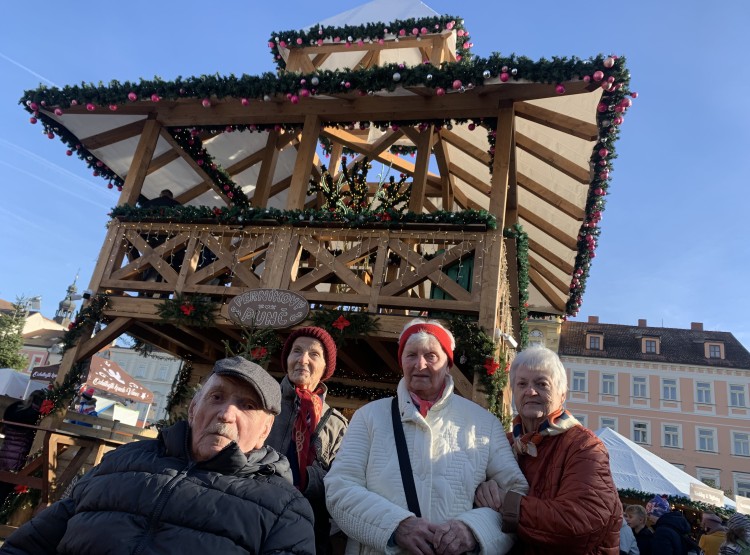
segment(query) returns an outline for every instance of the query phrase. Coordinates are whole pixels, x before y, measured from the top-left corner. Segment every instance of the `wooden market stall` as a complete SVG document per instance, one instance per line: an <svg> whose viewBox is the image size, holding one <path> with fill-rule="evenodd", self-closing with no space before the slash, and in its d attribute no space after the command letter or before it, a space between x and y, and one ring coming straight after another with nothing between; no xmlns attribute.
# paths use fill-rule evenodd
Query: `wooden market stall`
<svg viewBox="0 0 750 555"><path fill-rule="evenodd" d="M325 309L368 315L379 327L343 347L330 403L351 410L382 392L392 391L399 378L396 339L407 319L425 313L448 320L459 314L485 330L501 354L523 342L527 312L559 316L577 313L596 242L619 125L630 102L624 59L606 56L535 61L515 56L472 57L468 34L460 18L436 14L417 1L387 24L340 18L304 30L274 33L269 42L279 73L237 77L204 76L169 82L160 80L27 91L22 101L34 119L59 138L98 175L121 192L89 288L93 293L74 326L57 381L122 333L192 361L195 382L225 353L224 342L241 340L241 329L228 315L228 302L245 291L261 288L291 291L307 299L314 313ZM496 370L480 366L453 370L459 393L483 401L482 377ZM138 208L135 203L158 197L163 189L171 190L180 207ZM190 315L207 304L213 320L209 328L191 325ZM404 211L384 209L387 189L403 196ZM332 184L343 178L342 198L316 185L329 176ZM355 198L353 176L361 176L365 191ZM164 317L167 300L177 304L177 317Z"/></svg>

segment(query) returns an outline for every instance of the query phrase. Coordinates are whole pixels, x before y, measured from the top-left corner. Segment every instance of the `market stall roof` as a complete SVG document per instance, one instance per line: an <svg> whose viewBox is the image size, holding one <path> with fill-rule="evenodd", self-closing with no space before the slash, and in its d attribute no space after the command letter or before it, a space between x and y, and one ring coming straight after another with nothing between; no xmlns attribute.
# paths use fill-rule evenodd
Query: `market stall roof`
<svg viewBox="0 0 750 555"><path fill-rule="evenodd" d="M321 122L320 139L330 153L353 152L351 160L366 156L387 171L413 176L417 170L410 156L425 146L431 151L423 211L494 208L490 206L491 174L495 148L511 149L506 214L522 225L529 238L529 310L557 314L575 314L579 309L591 259L594 255L614 151L623 114L631 104L624 59L605 55L587 60L561 58L534 62L521 56L472 58L461 18L431 17L408 20L413 29L389 24L376 36L377 27L347 23L340 32L324 26L323 44L318 47L316 25L308 31L274 33L269 44L281 68L299 51L298 70L252 77L203 76L171 82L161 80L28 91L22 101L50 135L58 134L94 171L118 187L126 179L144 133L153 133L152 119L159 123L158 137L141 193L149 199L170 188L181 204L219 207L242 204L283 209L295 204L289 193L293 175L303 163L312 178L319 178L323 149L308 161L297 156L303 129L312 116ZM511 117L496 134L499 106L512 106ZM348 70L349 57L356 49L368 61ZM402 63L389 63L389 51L406 59L408 51L419 56ZM343 37L349 47L334 41L341 33L362 33ZM347 12L354 23L367 12Z"/></svg>
<svg viewBox="0 0 750 555"><path fill-rule="evenodd" d="M91 387L120 397L144 403L149 403L153 402L153 392L146 388L121 368L116 362L94 355L91 359L91 363L86 385L87 387Z"/></svg>
<svg viewBox="0 0 750 555"><path fill-rule="evenodd" d="M632 490L659 495L666 494L672 496L690 497L690 483L705 485L699 480L609 428L601 428L595 432L606 446L610 456L610 467L615 484L619 490ZM735 507L735 502L725 496L724 501L725 506L731 508Z"/></svg>

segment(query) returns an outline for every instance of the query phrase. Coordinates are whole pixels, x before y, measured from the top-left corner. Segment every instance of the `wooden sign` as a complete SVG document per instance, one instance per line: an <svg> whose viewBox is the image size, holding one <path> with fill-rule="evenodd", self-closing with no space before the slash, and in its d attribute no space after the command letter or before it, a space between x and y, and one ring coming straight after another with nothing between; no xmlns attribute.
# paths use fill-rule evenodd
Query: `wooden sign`
<svg viewBox="0 0 750 555"><path fill-rule="evenodd" d="M735 495L736 508L736 512L741 513L746 515L750 515L750 498L744 497L739 495Z"/></svg>
<svg viewBox="0 0 750 555"><path fill-rule="evenodd" d="M724 505L723 501L724 495L722 491L702 484L690 483L690 500L697 502L701 502L719 507L723 507Z"/></svg>
<svg viewBox="0 0 750 555"><path fill-rule="evenodd" d="M235 297L228 303L228 315L231 320L243 326L248 326L277 329L290 327L303 321L309 312L309 305L306 299L298 294L287 290L275 289L253 289Z"/></svg>
<svg viewBox="0 0 750 555"><path fill-rule="evenodd" d="M53 382L57 377L59 369L59 363L54 365L36 367L32 369L30 379L36 381L42 381Z"/></svg>
<svg viewBox="0 0 750 555"><path fill-rule="evenodd" d="M138 402L149 403L153 402L153 393L135 380L119 366L116 362L97 356L92 356L89 373L86 383L86 385L112 394Z"/></svg>

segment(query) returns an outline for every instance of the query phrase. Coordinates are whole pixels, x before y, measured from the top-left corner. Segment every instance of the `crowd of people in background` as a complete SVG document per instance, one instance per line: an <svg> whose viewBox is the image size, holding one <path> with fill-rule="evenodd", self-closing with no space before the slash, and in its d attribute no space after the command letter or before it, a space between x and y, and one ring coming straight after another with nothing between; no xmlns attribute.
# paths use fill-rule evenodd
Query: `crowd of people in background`
<svg viewBox="0 0 750 555"><path fill-rule="evenodd" d="M399 336L397 360L402 374L395 397L370 402L356 411L351 422L326 402L327 381L336 371L337 347L331 336L319 326L294 329L283 346L280 362L285 374L280 383L260 366L240 357L218 360L190 403L187 420L161 430L157 439L128 443L105 455L101 463L72 485L62 498L14 532L0 548L0 554L207 553L371 554L456 555L544 555L554 553L585 555L750 555L750 518L737 513L725 522L715 513L702 514L700 542L691 540L688 519L659 495L644 505L623 505L611 475L608 453L601 440L565 409L568 376L556 352L536 345L517 354L508 372L516 416L507 434L500 420L478 404L455 394L453 377L455 338L439 321L419 319L409 322ZM76 410L85 414L95 407L92 389L81 390ZM21 412L36 408L36 398L13 409Z"/></svg>

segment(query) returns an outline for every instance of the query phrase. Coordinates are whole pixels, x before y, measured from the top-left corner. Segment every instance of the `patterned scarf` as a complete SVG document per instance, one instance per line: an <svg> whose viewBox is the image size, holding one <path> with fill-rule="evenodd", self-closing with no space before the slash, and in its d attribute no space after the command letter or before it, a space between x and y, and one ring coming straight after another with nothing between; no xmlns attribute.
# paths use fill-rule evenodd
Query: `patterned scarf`
<svg viewBox="0 0 750 555"><path fill-rule="evenodd" d="M513 447L514 452L518 455L527 454L533 457L537 457L537 447L546 436L560 435L569 429L580 424L574 416L565 409L561 408L554 412L539 426L538 430L524 433L523 425L520 416L516 416L513 421L513 436L514 440Z"/></svg>
<svg viewBox="0 0 750 555"><path fill-rule="evenodd" d="M304 491L307 485L307 468L315 459L315 451L311 443L311 437L320 420L322 412L322 402L321 395L324 391L321 385L314 391L307 390L296 387L295 391L299 401L299 411L293 426L293 436L297 454L300 477L299 490Z"/></svg>
<svg viewBox="0 0 750 555"><path fill-rule="evenodd" d="M419 396L412 392L409 392L411 398L421 415L426 418L428 412L432 407L435 404L442 398L445 387L445 383L439 393L437 397L434 401L430 401L422 399Z"/></svg>

